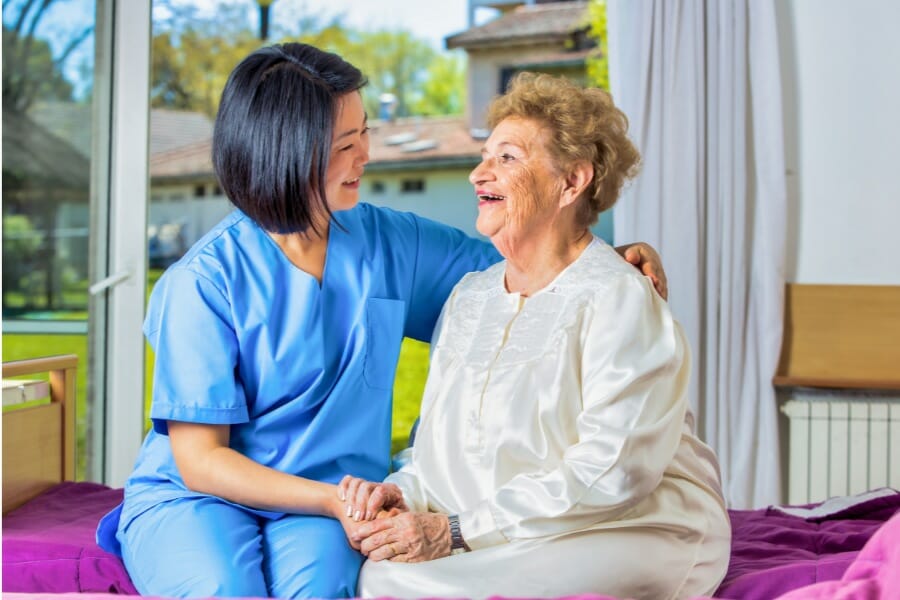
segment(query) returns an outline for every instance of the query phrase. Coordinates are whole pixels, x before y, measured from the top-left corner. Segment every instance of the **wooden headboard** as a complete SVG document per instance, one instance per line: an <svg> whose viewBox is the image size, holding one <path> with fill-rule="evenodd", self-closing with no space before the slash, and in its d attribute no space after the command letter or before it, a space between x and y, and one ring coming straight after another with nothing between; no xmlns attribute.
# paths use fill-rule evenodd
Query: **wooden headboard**
<svg viewBox="0 0 900 600"><path fill-rule="evenodd" d="M777 386L804 386L834 388L878 389L900 389L900 286L828 285L788 284L786 291L784 332L779 368L773 383Z"/></svg>
<svg viewBox="0 0 900 600"><path fill-rule="evenodd" d="M50 402L42 404L4 410L2 418L3 437L2 448L2 508L3 514L19 506L53 485L64 480L73 480L75 475L75 383L78 358L75 354L3 363L2 378L49 374Z"/></svg>

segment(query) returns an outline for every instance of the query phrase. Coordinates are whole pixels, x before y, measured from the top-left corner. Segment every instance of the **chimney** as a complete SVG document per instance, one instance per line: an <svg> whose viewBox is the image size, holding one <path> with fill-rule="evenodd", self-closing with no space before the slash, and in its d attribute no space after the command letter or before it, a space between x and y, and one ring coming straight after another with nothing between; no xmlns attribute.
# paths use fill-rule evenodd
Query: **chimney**
<svg viewBox="0 0 900 600"><path fill-rule="evenodd" d="M397 103L397 97L391 93L382 93L379 97L379 119L390 122L394 121L394 115Z"/></svg>

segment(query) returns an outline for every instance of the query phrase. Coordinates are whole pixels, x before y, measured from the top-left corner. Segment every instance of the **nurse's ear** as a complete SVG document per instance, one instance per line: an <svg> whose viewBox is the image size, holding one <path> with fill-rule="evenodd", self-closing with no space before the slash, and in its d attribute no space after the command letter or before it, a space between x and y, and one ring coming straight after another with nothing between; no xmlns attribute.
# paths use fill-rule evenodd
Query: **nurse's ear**
<svg viewBox="0 0 900 600"><path fill-rule="evenodd" d="M559 206L561 208L574 204L581 196L593 180L594 174L594 166L588 161L582 160L576 162L570 166L564 176L563 188L560 195Z"/></svg>

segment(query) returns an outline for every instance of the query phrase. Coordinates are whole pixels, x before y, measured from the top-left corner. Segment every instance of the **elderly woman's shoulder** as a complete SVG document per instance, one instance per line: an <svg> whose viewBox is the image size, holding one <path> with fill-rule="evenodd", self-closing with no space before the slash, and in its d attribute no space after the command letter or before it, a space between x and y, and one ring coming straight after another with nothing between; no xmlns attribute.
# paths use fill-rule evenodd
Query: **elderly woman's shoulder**
<svg viewBox="0 0 900 600"><path fill-rule="evenodd" d="M631 264L626 261L615 249L597 237L575 264L566 278L571 285L580 287L589 292L605 295L613 288L631 288L636 293L646 293L651 296L655 294L651 281Z"/></svg>

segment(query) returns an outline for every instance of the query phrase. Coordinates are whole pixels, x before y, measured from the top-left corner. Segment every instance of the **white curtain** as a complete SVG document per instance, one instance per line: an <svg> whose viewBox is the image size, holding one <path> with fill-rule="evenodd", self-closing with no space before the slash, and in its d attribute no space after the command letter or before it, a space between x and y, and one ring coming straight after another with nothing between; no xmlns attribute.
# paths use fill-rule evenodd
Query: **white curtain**
<svg viewBox="0 0 900 600"><path fill-rule="evenodd" d="M771 382L777 366L781 342L784 277L786 200L779 60L773 0L608 0L609 62L613 97L630 119L632 137L643 154L642 172L613 211L616 241L644 240L661 250L669 280L671 308L688 333L694 357L692 400L699 434L718 452L727 502L734 508L757 507L780 501L780 473L776 399Z"/></svg>

